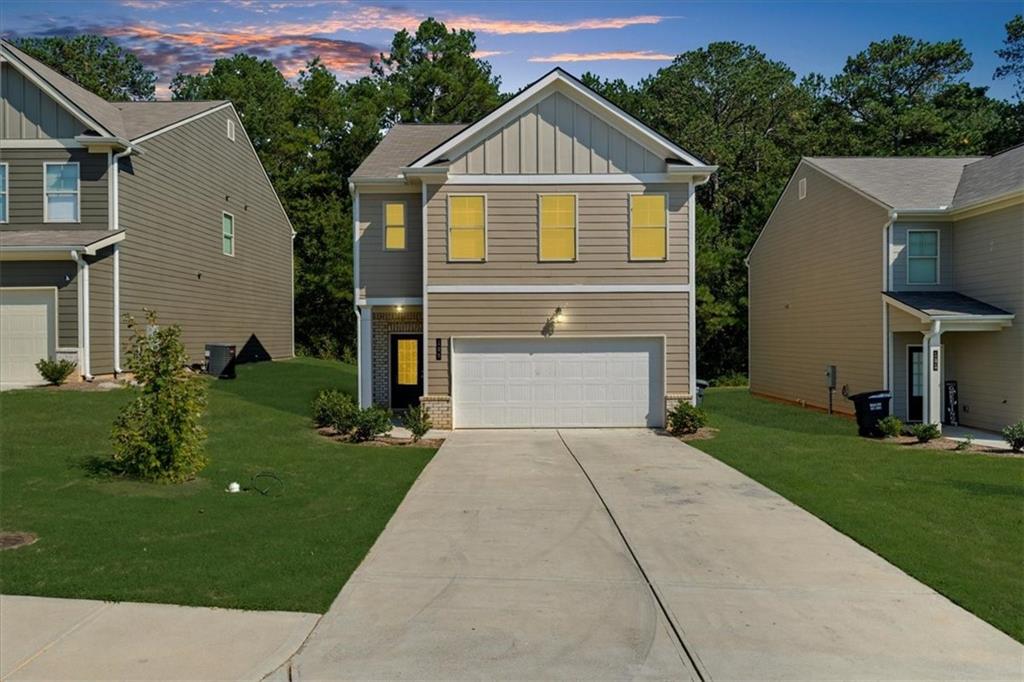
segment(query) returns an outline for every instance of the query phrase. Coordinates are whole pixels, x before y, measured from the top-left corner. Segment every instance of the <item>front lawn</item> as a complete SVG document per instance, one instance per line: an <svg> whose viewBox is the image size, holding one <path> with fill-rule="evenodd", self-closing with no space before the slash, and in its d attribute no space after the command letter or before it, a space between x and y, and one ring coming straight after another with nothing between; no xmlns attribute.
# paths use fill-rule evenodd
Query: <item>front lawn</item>
<svg viewBox="0 0 1024 682"><path fill-rule="evenodd" d="M691 444L761 482L1018 640L1024 639L1024 459L918 449L859 439L854 422L753 397L744 389L715 389L707 392L705 403L711 426L721 430L716 438Z"/></svg>
<svg viewBox="0 0 1024 682"><path fill-rule="evenodd" d="M32 532L40 536L35 545L0 552L0 593L248 608L324 612L378 535L434 451L417 447L365 447L330 442L311 428L309 402L318 388L337 387L354 393L355 369L332 361L297 360L241 366L234 381L211 381L207 418L209 466L194 481L176 486L107 479L90 473L90 460L108 455L111 424L129 392L26 390L0 394L0 529ZM264 496L257 492L225 493L228 482L237 481L245 488L259 472L270 472L283 482ZM260 478L261 487L268 488L275 481Z"/></svg>

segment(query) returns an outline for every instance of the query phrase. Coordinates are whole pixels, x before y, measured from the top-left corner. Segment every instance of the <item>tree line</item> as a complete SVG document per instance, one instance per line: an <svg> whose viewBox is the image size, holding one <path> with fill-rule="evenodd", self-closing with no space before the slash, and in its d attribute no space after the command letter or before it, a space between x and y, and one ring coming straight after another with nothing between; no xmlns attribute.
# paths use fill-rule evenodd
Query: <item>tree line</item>
<svg viewBox="0 0 1024 682"><path fill-rule="evenodd" d="M584 83L720 171L697 194L697 332L699 376L711 378L746 372L747 340L745 257L801 156L852 155L885 156L991 154L1024 141L1024 17L1017 15L1008 22L995 76L1012 80L1016 90L1011 100L1000 100L965 79L974 62L960 40L929 42L902 35L872 43L848 59L839 74L797 76L793 70L747 43L717 42L684 53L635 85L586 72ZM368 75L343 83L316 58L291 82L268 60L244 54L217 60L205 74L178 74L170 85L174 100L231 99L296 229L295 250L296 343L301 353L330 357L351 357L355 343L352 279L352 218L347 179L394 123L457 123L478 120L510 97L486 60L474 58L476 36L468 30L450 30L440 21L428 18L413 32L396 32L388 51L370 62ZM15 41L22 49L96 93L110 100L153 99L156 78L135 55L98 35L26 39Z"/></svg>

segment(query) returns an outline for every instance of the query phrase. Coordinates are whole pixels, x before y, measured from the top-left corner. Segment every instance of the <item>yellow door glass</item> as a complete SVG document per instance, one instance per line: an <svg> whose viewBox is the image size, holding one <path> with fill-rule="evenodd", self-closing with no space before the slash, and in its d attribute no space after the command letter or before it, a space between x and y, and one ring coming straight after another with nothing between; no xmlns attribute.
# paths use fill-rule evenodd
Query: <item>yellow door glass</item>
<svg viewBox="0 0 1024 682"><path fill-rule="evenodd" d="M667 223L665 195L634 195L631 201L630 230L630 258L640 260L660 260L666 258L666 237Z"/></svg>
<svg viewBox="0 0 1024 682"><path fill-rule="evenodd" d="M453 260L485 260L485 202L483 196L451 196L450 201L449 257Z"/></svg>
<svg viewBox="0 0 1024 682"><path fill-rule="evenodd" d="M418 385L418 340L414 339L399 339L397 342L397 383L400 385Z"/></svg>
<svg viewBox="0 0 1024 682"><path fill-rule="evenodd" d="M385 248L390 250L395 249L400 250L406 248L405 204L394 202L385 204Z"/></svg>
<svg viewBox="0 0 1024 682"><path fill-rule="evenodd" d="M576 210L575 197L571 195L541 195L540 200L540 260L570 261L576 259Z"/></svg>

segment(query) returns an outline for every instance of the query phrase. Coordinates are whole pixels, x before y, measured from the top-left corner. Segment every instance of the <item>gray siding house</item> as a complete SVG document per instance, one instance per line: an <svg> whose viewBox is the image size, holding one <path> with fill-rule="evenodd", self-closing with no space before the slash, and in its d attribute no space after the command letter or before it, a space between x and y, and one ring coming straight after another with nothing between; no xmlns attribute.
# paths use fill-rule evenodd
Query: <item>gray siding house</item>
<svg viewBox="0 0 1024 682"><path fill-rule="evenodd" d="M6 42L0 41L0 381L6 386L39 383L35 364L43 356L74 359L82 379L122 372L121 354L128 340L122 313L142 318L145 307L157 310L162 324L180 323L191 360L201 362L206 342L235 343L243 359L292 357L292 227L230 102L106 102Z"/></svg>
<svg viewBox="0 0 1024 682"><path fill-rule="evenodd" d="M395 125L349 180L354 198L355 288L359 331L359 402L401 408L421 402L439 427L661 426L668 406L695 398L694 287L694 192L715 170L597 95L568 73L556 68L480 121L467 125Z"/></svg>
<svg viewBox="0 0 1024 682"><path fill-rule="evenodd" d="M839 385L852 393L885 388L893 391L892 412L909 422L950 423L995 430L1024 418L1024 326L1018 318L1024 310L1024 146L990 157L950 158L806 158L801 161L749 255L750 379L752 392L818 407L827 405L825 366L836 365ZM853 404L837 396L835 408L850 413Z"/></svg>

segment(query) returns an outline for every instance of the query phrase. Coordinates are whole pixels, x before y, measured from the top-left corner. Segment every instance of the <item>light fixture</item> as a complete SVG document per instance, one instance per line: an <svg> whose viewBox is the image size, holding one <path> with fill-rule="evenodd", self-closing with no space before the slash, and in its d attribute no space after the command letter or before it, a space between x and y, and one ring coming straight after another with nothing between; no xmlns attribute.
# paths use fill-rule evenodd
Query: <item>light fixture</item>
<svg viewBox="0 0 1024 682"><path fill-rule="evenodd" d="M557 307L554 314L553 319L556 323L562 323L565 318L561 307Z"/></svg>
<svg viewBox="0 0 1024 682"><path fill-rule="evenodd" d="M399 305L398 305L396 309L398 313L403 311L403 306Z"/></svg>

